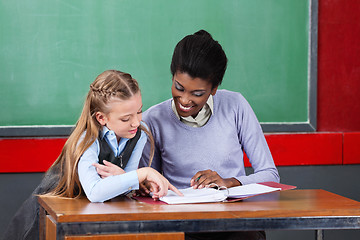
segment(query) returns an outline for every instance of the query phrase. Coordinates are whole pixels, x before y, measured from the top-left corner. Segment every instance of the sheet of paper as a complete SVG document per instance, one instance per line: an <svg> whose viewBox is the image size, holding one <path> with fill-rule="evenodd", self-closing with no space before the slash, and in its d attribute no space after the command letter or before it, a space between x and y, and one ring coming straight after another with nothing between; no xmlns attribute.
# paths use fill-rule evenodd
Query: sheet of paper
<svg viewBox="0 0 360 240"><path fill-rule="evenodd" d="M183 193L184 196L179 196L175 193L173 191L169 190L167 196L160 198L160 200L169 204L174 204L195 203L215 202L219 202L225 200L227 197L225 193L212 188L194 189L192 187L184 189L180 189L179 191Z"/></svg>
<svg viewBox="0 0 360 240"><path fill-rule="evenodd" d="M272 192L281 190L281 188L276 188L254 183L255 184L241 185L243 186L233 187L228 189L228 197L233 198L242 198L260 194Z"/></svg>

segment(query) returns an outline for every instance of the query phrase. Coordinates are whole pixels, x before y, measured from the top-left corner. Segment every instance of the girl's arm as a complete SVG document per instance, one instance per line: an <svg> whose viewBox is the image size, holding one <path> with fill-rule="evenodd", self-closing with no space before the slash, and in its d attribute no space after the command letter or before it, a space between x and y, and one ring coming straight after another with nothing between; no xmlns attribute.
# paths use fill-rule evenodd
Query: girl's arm
<svg viewBox="0 0 360 240"><path fill-rule="evenodd" d="M103 202L125 193L131 190L139 189L139 182L146 180L152 185L153 193L153 198L159 198L167 194L167 190L170 189L179 195L183 195L175 187L168 182L168 180L155 170L149 167L138 169L137 168L143 147L146 141L146 135L142 134L125 169L123 170L116 166L110 164L109 167L110 171L118 171L119 175L112 175L109 172L107 177L101 178L96 169L98 162L98 154L99 150L98 141L95 142L83 155L80 159L78 167L79 179L87 197L92 202Z"/></svg>
<svg viewBox="0 0 360 240"><path fill-rule="evenodd" d="M104 178L101 178L97 172L94 164L98 163L99 144L97 139L92 146L87 150L83 154L79 161L78 168L79 179L83 189L88 199L92 202L103 202L125 193L131 190L139 188L139 179L136 171L141 153L146 141L146 135L142 134L137 144L125 170L126 173L119 175L115 175Z"/></svg>

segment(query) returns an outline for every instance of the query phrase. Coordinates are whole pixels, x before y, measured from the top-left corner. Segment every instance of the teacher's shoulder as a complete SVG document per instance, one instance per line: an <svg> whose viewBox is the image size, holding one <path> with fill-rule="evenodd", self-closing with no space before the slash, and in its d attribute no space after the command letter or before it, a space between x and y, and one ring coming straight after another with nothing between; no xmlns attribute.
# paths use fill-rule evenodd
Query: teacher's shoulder
<svg viewBox="0 0 360 240"><path fill-rule="evenodd" d="M220 89L222 90L218 90L215 96L217 95L220 97L223 104L232 105L239 105L248 104L247 100L245 98L241 93L224 89Z"/></svg>
<svg viewBox="0 0 360 240"><path fill-rule="evenodd" d="M143 120L145 120L149 121L153 119L158 119L164 116L162 115L167 113L166 112L165 109L168 108L169 103L171 107L170 99L168 100L167 100L158 104L152 106L146 110L143 114Z"/></svg>

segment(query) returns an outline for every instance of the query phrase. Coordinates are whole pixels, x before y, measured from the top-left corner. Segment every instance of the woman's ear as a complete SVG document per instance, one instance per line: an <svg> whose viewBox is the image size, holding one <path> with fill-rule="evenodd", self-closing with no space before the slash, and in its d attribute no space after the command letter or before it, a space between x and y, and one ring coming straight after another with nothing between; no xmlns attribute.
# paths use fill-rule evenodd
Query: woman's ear
<svg viewBox="0 0 360 240"><path fill-rule="evenodd" d="M96 112L95 116L97 120L100 124L100 125L105 126L108 120L107 119L106 115L104 113L100 112Z"/></svg>
<svg viewBox="0 0 360 240"><path fill-rule="evenodd" d="M215 96L214 95L216 94L218 87L217 85L216 87L212 88L211 93L211 95Z"/></svg>

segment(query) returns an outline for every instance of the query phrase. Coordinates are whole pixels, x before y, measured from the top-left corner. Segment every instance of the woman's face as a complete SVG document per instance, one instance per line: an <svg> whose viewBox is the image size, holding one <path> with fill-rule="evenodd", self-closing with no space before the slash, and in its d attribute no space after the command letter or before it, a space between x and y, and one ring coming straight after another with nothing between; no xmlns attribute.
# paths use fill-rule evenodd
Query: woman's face
<svg viewBox="0 0 360 240"><path fill-rule="evenodd" d="M178 114L183 117L187 117L189 116L196 117L199 112L207 101L210 95L216 95L217 87L213 88L211 83L203 79L199 78L193 78L186 73L176 72L173 78L173 83L171 89L173 98Z"/></svg>

